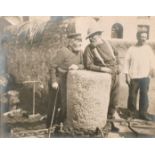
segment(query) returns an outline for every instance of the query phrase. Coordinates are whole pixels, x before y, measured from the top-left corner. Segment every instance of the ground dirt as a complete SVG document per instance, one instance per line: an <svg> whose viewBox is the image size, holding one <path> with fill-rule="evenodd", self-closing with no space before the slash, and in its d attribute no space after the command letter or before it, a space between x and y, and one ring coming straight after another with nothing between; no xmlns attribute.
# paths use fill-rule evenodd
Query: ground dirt
<svg viewBox="0 0 155 155"><path fill-rule="evenodd" d="M60 126L58 125L53 126L50 137L76 137L76 138L80 137L84 137L88 138L88 137L92 138L96 137L101 138L101 137L110 138L147 138L154 137L155 139L155 122L151 122L138 119L138 118L127 121L127 117L128 113L126 107L127 103L128 89L125 83L123 81L125 80L120 80L122 81L121 86L121 96L120 103L119 108L120 106L118 113L120 117L119 120L122 119L122 121L119 121L114 124L120 129L118 133L114 133L110 132L105 134L104 131L100 132L101 131L97 132L96 131L92 132L74 132L70 130L71 131L60 131ZM19 116L21 117L4 118L3 120L5 123L5 131L1 132L1 137L5 137L17 138L21 137L30 138L45 138L49 137L48 132L45 126L45 120L41 120L40 118L32 119L28 119L27 117ZM148 112L152 114L155 114L155 95L154 97L155 91L155 79L152 79L150 85L150 89L149 93L150 103ZM46 113L42 114L41 113L41 117L45 115Z"/></svg>

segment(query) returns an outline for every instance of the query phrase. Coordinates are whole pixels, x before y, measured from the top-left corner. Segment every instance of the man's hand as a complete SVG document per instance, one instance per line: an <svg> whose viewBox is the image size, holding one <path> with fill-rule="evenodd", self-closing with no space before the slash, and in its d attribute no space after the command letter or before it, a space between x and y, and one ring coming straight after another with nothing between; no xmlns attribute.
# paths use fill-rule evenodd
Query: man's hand
<svg viewBox="0 0 155 155"><path fill-rule="evenodd" d="M53 82L52 85L53 90L54 89L58 89L59 86L57 82Z"/></svg>
<svg viewBox="0 0 155 155"><path fill-rule="evenodd" d="M5 86L7 83L8 82L6 78L2 76L0 76L0 85Z"/></svg>
<svg viewBox="0 0 155 155"><path fill-rule="evenodd" d="M130 80L131 80L129 75L127 73L126 75L126 82L129 87L130 85Z"/></svg>
<svg viewBox="0 0 155 155"><path fill-rule="evenodd" d="M101 67L101 72L112 74L112 70L109 68L105 67Z"/></svg>
<svg viewBox="0 0 155 155"><path fill-rule="evenodd" d="M77 65L73 64L69 67L69 70L78 70L79 68Z"/></svg>
<svg viewBox="0 0 155 155"><path fill-rule="evenodd" d="M149 74L151 78L155 78L155 70L152 69Z"/></svg>

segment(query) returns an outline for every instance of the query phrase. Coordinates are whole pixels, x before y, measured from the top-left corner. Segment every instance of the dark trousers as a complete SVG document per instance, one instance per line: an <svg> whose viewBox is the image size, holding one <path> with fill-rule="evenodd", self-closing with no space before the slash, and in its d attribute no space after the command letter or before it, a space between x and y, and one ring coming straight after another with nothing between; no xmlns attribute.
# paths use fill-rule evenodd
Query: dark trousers
<svg viewBox="0 0 155 155"><path fill-rule="evenodd" d="M119 75L117 74L113 74L112 77L111 90L110 94L110 98L108 112L108 117L109 119L113 118L113 116L119 103L119 99L120 85Z"/></svg>
<svg viewBox="0 0 155 155"><path fill-rule="evenodd" d="M149 103L148 97L148 93L150 80L147 76L147 78L135 79L131 79L131 80L129 88L128 106L128 109L133 112L136 112L136 107L137 97L138 91L140 91L139 104L139 110L140 114L146 113L148 109Z"/></svg>
<svg viewBox="0 0 155 155"><path fill-rule="evenodd" d="M67 100L66 102L67 95L66 80L66 76L61 76L58 81L59 81L59 89L57 90L52 89L50 82L49 85L49 99L48 103L47 116L46 127L49 128L51 124L52 115L54 110L54 105L55 107L54 118L54 122L52 123L57 123L64 122L66 118L67 104ZM57 93L57 97L56 99L56 95Z"/></svg>

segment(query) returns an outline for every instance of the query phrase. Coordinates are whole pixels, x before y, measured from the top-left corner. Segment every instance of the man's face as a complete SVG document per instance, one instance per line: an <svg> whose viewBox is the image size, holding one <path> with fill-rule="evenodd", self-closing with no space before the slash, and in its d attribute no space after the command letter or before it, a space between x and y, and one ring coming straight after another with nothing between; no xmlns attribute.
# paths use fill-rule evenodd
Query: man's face
<svg viewBox="0 0 155 155"><path fill-rule="evenodd" d="M101 34L97 33L92 35L89 37L89 39L90 43L94 46L98 46L97 45L102 43Z"/></svg>
<svg viewBox="0 0 155 155"><path fill-rule="evenodd" d="M70 40L70 45L73 51L75 52L79 52L81 50L82 40L80 37L76 37L71 39Z"/></svg>
<svg viewBox="0 0 155 155"><path fill-rule="evenodd" d="M139 43L142 45L146 42L147 38L147 33L142 33L137 37L139 38L137 38Z"/></svg>

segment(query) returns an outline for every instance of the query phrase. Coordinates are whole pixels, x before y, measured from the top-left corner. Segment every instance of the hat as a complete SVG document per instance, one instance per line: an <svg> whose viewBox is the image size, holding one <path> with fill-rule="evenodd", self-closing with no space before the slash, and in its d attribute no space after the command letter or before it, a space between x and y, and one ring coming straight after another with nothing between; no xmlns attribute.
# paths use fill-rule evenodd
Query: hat
<svg viewBox="0 0 155 155"><path fill-rule="evenodd" d="M86 39L87 39L91 36L97 33L100 33L105 32L99 28L95 27L90 27L92 28L88 28L87 35Z"/></svg>
<svg viewBox="0 0 155 155"><path fill-rule="evenodd" d="M67 29L67 37L69 38L73 38L77 37L81 38L81 33L78 33L76 29L75 23L70 23L67 27L66 31Z"/></svg>

